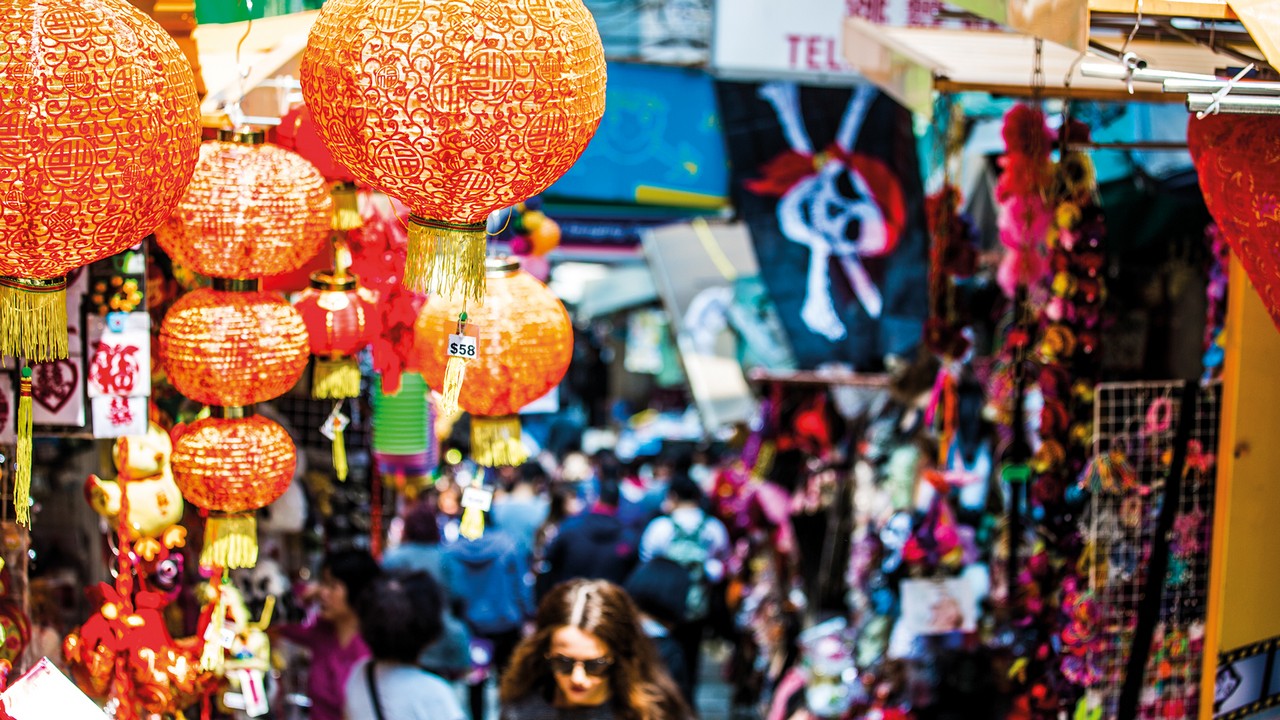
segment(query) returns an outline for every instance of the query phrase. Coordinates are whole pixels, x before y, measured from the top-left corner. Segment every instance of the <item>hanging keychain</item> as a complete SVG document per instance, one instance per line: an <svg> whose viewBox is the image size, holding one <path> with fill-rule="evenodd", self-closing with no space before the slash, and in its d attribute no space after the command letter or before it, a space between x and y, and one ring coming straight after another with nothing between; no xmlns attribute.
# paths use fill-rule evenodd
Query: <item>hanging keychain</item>
<svg viewBox="0 0 1280 720"><path fill-rule="evenodd" d="M460 535L470 540L475 540L481 537L484 531L484 513L488 512L491 506L493 496L493 492L484 486L485 470L481 469L473 483L464 490L463 496L460 504L464 510L460 521L459 530Z"/></svg>

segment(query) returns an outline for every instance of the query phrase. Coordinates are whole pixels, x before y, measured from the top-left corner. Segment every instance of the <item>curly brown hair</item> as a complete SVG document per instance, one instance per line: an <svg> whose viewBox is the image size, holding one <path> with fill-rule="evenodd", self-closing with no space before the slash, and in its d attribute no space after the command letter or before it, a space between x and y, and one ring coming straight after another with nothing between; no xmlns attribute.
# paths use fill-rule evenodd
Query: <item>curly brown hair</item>
<svg viewBox="0 0 1280 720"><path fill-rule="evenodd" d="M537 694L548 700L553 698L556 687L552 671L546 657L550 651L552 635L561 628L571 626L595 636L608 647L614 661L608 673L613 708L617 717L626 720L685 720L693 716L659 657L653 643L642 629L637 608L623 589L607 581L576 579L559 584L549 592L540 605L536 617L536 631L518 645L500 683L500 700L505 705L515 704Z"/></svg>

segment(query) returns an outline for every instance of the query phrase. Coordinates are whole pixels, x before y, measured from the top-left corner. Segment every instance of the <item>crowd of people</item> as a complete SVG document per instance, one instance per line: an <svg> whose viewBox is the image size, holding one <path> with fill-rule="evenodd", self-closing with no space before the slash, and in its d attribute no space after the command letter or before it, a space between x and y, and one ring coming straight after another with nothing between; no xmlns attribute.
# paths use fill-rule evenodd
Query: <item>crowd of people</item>
<svg viewBox="0 0 1280 720"><path fill-rule="evenodd" d="M404 508L380 563L364 550L343 550L326 555L310 596L315 611L306 623L275 628L276 637L308 649L311 659L307 683L314 720L487 720L495 714L504 720L678 720L697 716L694 702L703 640L716 609L730 548L728 530L710 511L702 488L687 469L665 462L626 466L605 456L577 475L534 462L518 468L500 468L490 482L468 476L464 468L450 468ZM462 492L471 485L495 489L489 508L465 510L484 513L484 533L464 532ZM499 708L488 707L496 683Z"/></svg>

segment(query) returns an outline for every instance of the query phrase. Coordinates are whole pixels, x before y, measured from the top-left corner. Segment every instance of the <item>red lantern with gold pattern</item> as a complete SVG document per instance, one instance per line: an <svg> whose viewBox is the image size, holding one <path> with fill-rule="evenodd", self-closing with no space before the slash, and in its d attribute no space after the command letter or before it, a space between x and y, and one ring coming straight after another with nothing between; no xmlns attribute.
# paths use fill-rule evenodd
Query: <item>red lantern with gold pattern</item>
<svg viewBox="0 0 1280 720"><path fill-rule="evenodd" d="M254 291L248 292L202 288L182 296L167 312L160 328L159 349L162 364L171 383L183 395L202 404L218 406L247 406L282 395L294 386L305 369L308 358L308 335L301 314L276 294Z"/></svg>
<svg viewBox="0 0 1280 720"><path fill-rule="evenodd" d="M83 3L76 0L49 0L37 4L11 1L0 3L0 152L0 353L43 361L68 357L64 276L73 269L129 248L155 229L171 213L192 177L200 141L200 116L192 67L172 38L157 23L123 0Z"/></svg>
<svg viewBox="0 0 1280 720"><path fill-rule="evenodd" d="M175 441L171 463L174 479L187 501L210 511L201 558L201 565L217 567L252 567L257 555L255 510L273 502L287 490L295 470L296 450L291 438L279 424L259 416L248 416L233 409L222 409L214 416L200 420L182 430Z"/></svg>
<svg viewBox="0 0 1280 720"><path fill-rule="evenodd" d="M302 266L319 252L329 237L333 204L326 181L312 164L294 152L265 143L263 131L242 129L220 131L219 140L203 144L192 181L176 210L156 231L156 239L170 257L187 268L214 278L256 278L288 272Z"/></svg>
<svg viewBox="0 0 1280 720"><path fill-rule="evenodd" d="M336 242L336 256L347 259L332 270L315 272L311 276L310 287L300 294L294 304L306 324L312 354L316 359L313 375L313 397L319 399L343 399L359 396L360 374L353 357L370 342L375 332L375 297L370 290L360 287L356 276L349 272L350 254L344 243Z"/></svg>
<svg viewBox="0 0 1280 720"><path fill-rule="evenodd" d="M490 213L515 204L546 189L576 162L597 128L604 111L606 69L602 44L592 16L580 0L391 0L375 3L358 0L329 0L312 28L300 68L302 89L316 129L336 162L350 169L359 181L404 202L412 211L404 283L408 288L478 300L483 296L486 219Z"/></svg>
<svg viewBox="0 0 1280 720"><path fill-rule="evenodd" d="M477 338L475 358L467 360L457 400L458 406L472 415L473 460L482 465L518 465L528 458L520 441L518 410L558 385L571 363L574 331L563 303L542 283L520 268L518 261L508 258L491 258L487 261L488 279L483 305L465 310L465 330ZM422 373L431 387L449 394L461 366L456 355L449 357L450 335L458 335L459 317L464 315L464 303L432 295L424 305L415 324Z"/></svg>

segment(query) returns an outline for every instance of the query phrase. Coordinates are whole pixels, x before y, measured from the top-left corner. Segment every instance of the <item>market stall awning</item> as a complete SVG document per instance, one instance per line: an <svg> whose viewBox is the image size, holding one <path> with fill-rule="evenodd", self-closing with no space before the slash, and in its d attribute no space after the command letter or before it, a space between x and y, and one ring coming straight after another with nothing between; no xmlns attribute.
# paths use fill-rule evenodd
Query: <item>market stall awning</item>
<svg viewBox="0 0 1280 720"><path fill-rule="evenodd" d="M845 59L862 74L913 111L926 117L932 114L932 91L953 92L976 91L1008 96L1030 96L1035 52L1035 38L1011 32L884 27L856 18L845 19L843 43ZM1043 45L1044 94L1057 97L1162 102L1182 102L1183 96L1163 94L1157 86L1135 84L1131 94L1122 80L1086 77L1079 70L1084 62L1106 63L1111 61L1091 50L1079 64L1080 53L1047 41ZM1135 39L1127 49L1160 70L1212 75L1239 61L1187 42Z"/></svg>

